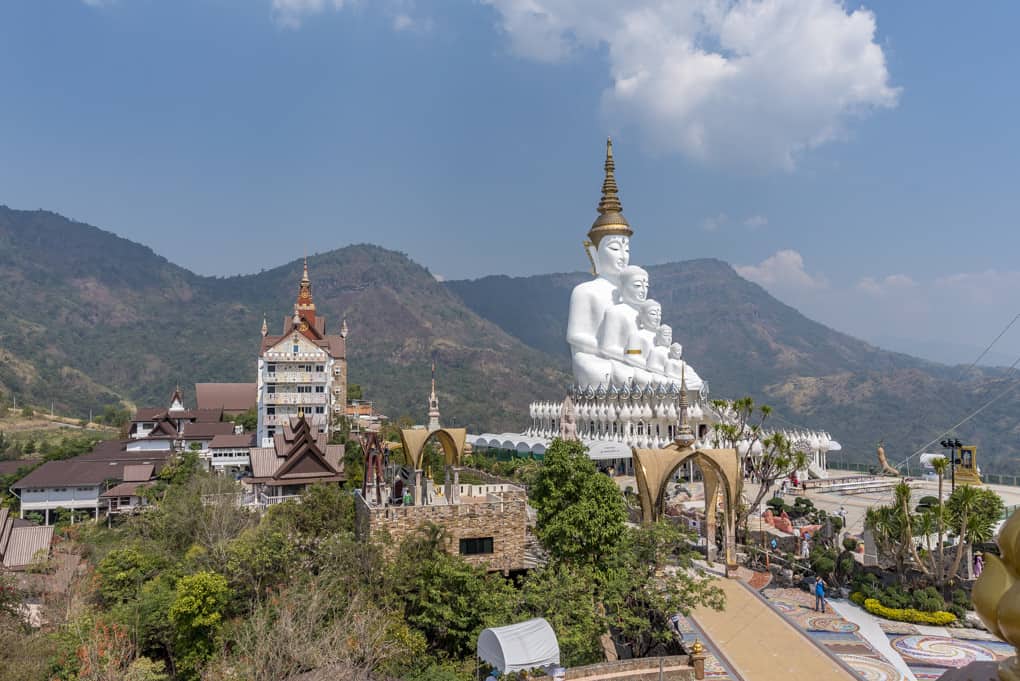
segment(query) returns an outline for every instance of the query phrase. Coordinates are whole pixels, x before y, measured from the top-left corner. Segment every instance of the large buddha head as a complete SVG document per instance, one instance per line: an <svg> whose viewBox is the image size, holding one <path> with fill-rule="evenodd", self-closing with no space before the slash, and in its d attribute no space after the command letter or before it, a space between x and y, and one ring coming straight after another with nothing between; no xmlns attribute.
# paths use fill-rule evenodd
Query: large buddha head
<svg viewBox="0 0 1020 681"><path fill-rule="evenodd" d="M621 302L637 308L647 299L649 284L649 275L643 268L636 266L627 266L620 272L619 297Z"/></svg>
<svg viewBox="0 0 1020 681"><path fill-rule="evenodd" d="M650 299L644 301L638 309L638 316L637 321L639 328L646 330L657 330L661 324L661 305L656 301Z"/></svg>
<svg viewBox="0 0 1020 681"><path fill-rule="evenodd" d="M617 281L625 268L629 266L629 237L621 235L612 235L602 239L594 249L595 253L593 257L596 275L602 277Z"/></svg>
<svg viewBox="0 0 1020 681"><path fill-rule="evenodd" d="M623 215L614 174L614 165L611 140L607 140L607 146L605 166L605 177L602 189L602 196L598 206L599 214L589 231L585 246L592 261L595 275L609 279L615 283L621 272L629 263L629 241L634 232Z"/></svg>

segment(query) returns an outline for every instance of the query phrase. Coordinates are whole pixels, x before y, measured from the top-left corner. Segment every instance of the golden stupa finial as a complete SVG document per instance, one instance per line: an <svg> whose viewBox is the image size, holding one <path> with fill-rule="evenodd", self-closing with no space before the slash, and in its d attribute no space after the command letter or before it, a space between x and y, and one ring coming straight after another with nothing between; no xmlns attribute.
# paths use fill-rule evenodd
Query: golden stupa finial
<svg viewBox="0 0 1020 681"><path fill-rule="evenodd" d="M310 282L308 271L308 267L307 256L305 255L303 263L303 270L302 283L306 283Z"/></svg>
<svg viewBox="0 0 1020 681"><path fill-rule="evenodd" d="M984 554L984 566L973 588L972 601L979 616L990 632L1020 650L1020 510L1014 512L1000 530L997 542L1000 548L1001 558L990 554ZM999 663L998 674L1001 681L1020 681L1020 656L1014 656Z"/></svg>
<svg viewBox="0 0 1020 681"><path fill-rule="evenodd" d="M588 233L588 239L592 245L597 247L602 238L609 235L620 235L628 237L632 236L633 232L622 212L622 205L619 198L617 185L615 177L615 165L611 138L607 138L604 181L602 187L602 195L598 205L599 216L594 222Z"/></svg>
<svg viewBox="0 0 1020 681"><path fill-rule="evenodd" d="M681 380L678 409L679 413L679 422L675 438L675 442L681 447L688 447L695 442L696 439L694 435L688 419L688 412L689 406L685 381L685 362L681 367Z"/></svg>
<svg viewBox="0 0 1020 681"><path fill-rule="evenodd" d="M267 316L264 311L263 319L261 327L261 334L263 337L267 336L268 332Z"/></svg>

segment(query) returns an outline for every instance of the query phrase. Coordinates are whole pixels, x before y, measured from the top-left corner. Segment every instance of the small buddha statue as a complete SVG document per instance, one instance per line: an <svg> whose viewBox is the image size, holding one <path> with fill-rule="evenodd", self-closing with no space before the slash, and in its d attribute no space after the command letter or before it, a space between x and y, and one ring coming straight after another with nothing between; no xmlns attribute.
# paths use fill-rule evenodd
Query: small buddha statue
<svg viewBox="0 0 1020 681"><path fill-rule="evenodd" d="M636 322L636 327L631 331L626 344L624 361L633 368L633 380L640 386L647 386L652 379L652 375L647 369L648 359L654 346L657 332L661 324L661 305L656 301L648 299L639 306Z"/></svg>
<svg viewBox="0 0 1020 681"><path fill-rule="evenodd" d="M661 324L658 329L655 335L653 347L649 353L646 366L647 370L657 375L657 380L662 381L662 377L665 377L667 363L669 359L670 347L672 343L672 327L666 324Z"/></svg>
<svg viewBox="0 0 1020 681"><path fill-rule="evenodd" d="M628 384L633 375L633 366L626 361L627 344L633 332L637 330L639 309L646 300L648 291L648 274L644 269L634 266L629 266L622 271L618 293L619 302L607 310L598 331L598 351L602 358L610 360L610 369L613 384L620 386Z"/></svg>

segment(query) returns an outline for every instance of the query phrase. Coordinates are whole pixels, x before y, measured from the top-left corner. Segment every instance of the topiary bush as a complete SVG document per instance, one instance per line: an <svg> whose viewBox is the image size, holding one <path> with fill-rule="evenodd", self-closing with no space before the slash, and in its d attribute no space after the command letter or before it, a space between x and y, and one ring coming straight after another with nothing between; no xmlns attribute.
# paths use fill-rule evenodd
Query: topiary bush
<svg viewBox="0 0 1020 681"><path fill-rule="evenodd" d="M877 616L896 621L918 624L922 624L938 626L944 626L957 622L957 617L953 613L944 611L924 612L911 608L893 608L887 607L875 599L869 598L864 601L863 607L866 611Z"/></svg>
<svg viewBox="0 0 1020 681"><path fill-rule="evenodd" d="M884 607L894 609L902 609L909 608L913 605L913 600L910 593L906 592L898 583L890 586L882 592L878 599Z"/></svg>
<svg viewBox="0 0 1020 681"><path fill-rule="evenodd" d="M912 595L912 604L915 609L925 612L935 612L946 609L946 605L940 593L933 587L926 587L928 588L915 590Z"/></svg>

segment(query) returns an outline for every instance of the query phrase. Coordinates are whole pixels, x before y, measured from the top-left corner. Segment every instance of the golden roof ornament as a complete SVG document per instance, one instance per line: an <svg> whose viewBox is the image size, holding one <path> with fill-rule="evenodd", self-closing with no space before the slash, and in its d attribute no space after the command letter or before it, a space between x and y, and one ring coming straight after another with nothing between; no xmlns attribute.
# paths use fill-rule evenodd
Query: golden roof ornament
<svg viewBox="0 0 1020 681"><path fill-rule="evenodd" d="M621 235L630 238L634 233L622 212L622 206L618 194L618 188L615 178L615 166L611 138L607 138L607 147L605 165L605 176L602 188L602 196L598 206L599 217L597 217L588 233L588 241L596 248L603 237L611 235Z"/></svg>
<svg viewBox="0 0 1020 681"><path fill-rule="evenodd" d="M691 647L691 653L694 655L700 655L704 653L705 649L703 645L697 637Z"/></svg>
<svg viewBox="0 0 1020 681"><path fill-rule="evenodd" d="M1020 510L1014 512L1001 529L997 540L1002 558L986 553L984 567L973 588L972 599L977 613L990 632L1020 650ZM1001 681L1020 681L1020 656L1015 655L999 663L998 674Z"/></svg>

